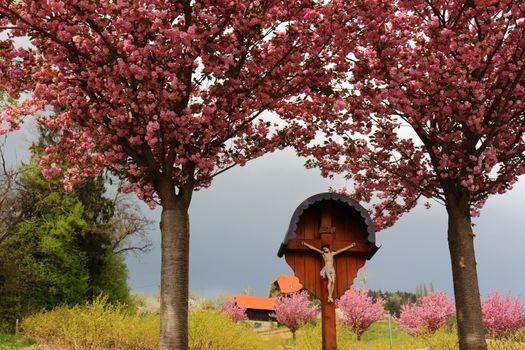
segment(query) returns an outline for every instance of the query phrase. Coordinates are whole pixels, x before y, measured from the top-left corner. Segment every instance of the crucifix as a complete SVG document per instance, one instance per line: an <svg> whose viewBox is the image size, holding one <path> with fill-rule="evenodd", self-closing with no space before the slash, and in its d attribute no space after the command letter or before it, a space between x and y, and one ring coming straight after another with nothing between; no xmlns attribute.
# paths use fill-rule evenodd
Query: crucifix
<svg viewBox="0 0 525 350"><path fill-rule="evenodd" d="M321 248L321 250L303 241L301 244L316 252L320 253L324 261L324 266L320 272L320 276L327 279L328 281L327 287L328 297L327 301L330 303L334 303L333 294L335 284L336 272L334 266L334 257L339 254L352 248L356 245L355 243L338 250L334 252L330 251L329 246L325 244Z"/></svg>
<svg viewBox="0 0 525 350"><path fill-rule="evenodd" d="M367 211L350 198L339 194L331 193L322 193L306 199L296 210L291 220L287 234L278 252L278 256L283 256L303 285L309 292L317 296L321 301L322 318L323 350L336 350L336 300L350 288L358 270L378 249L375 245L375 232Z"/></svg>

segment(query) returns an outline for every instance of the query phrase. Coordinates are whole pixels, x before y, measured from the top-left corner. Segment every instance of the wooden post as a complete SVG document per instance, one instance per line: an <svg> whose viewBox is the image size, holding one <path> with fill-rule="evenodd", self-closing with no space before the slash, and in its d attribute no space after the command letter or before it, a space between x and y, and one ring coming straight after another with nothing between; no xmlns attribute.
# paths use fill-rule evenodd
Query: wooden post
<svg viewBox="0 0 525 350"><path fill-rule="evenodd" d="M328 279L322 279L322 293L321 297L322 315L322 350L337 350L336 331L336 323L335 302L328 303ZM322 207L321 220L321 227L332 227L331 207L329 202L325 202ZM330 249L332 249L333 237L332 233L321 233L321 240L325 243L329 245Z"/></svg>
<svg viewBox="0 0 525 350"><path fill-rule="evenodd" d="M392 332L392 328L391 315L389 311L388 316L388 320L389 332L390 350L392 350L393 346Z"/></svg>
<svg viewBox="0 0 525 350"><path fill-rule="evenodd" d="M19 319L16 319L15 326L15 336L18 336L19 332Z"/></svg>

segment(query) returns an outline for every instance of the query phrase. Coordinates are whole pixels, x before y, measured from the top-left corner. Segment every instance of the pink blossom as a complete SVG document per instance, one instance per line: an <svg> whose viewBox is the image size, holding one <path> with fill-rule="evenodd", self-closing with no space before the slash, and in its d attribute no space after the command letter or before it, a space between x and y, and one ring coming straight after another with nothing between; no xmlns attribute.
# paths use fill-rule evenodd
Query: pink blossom
<svg viewBox="0 0 525 350"><path fill-rule="evenodd" d="M384 309L384 303L383 299L379 298L374 302L365 289L358 289L356 290L350 289L341 297L337 304L342 313L342 322L345 326L350 328L357 336L358 340L360 339L362 334L367 331L374 322L384 319L387 315Z"/></svg>
<svg viewBox="0 0 525 350"><path fill-rule="evenodd" d="M469 198L465 209L476 215L489 196L504 192L525 170L524 149L525 115L520 107L525 99L525 60L513 60L515 53L522 50L522 30L516 19L525 17L525 9L508 0L480 5L466 11L461 10L463 5L457 2L440 3L436 9L429 1L395 2L368 1L366 10L349 2L346 11L358 13L342 31L366 27L359 36L343 34L340 44L352 47L355 58L345 89L339 92L333 109L339 110L344 105L346 110L332 122L323 116L306 127L322 129L326 137L340 144L339 150L331 145L310 144L307 148L301 140L297 146L301 154L312 156L324 175L343 173L357 188L350 194L356 199L369 202L375 200L372 208L377 229L388 228L425 197L444 202L451 199L451 192L458 191ZM475 31L471 25L483 17L485 23Z"/></svg>
<svg viewBox="0 0 525 350"><path fill-rule="evenodd" d="M505 296L500 295L497 291L490 294L487 298L482 300L483 320L484 325L487 327L490 336L496 338L508 338L515 334L520 328L525 326L525 308L521 303L519 297L511 298L510 292Z"/></svg>
<svg viewBox="0 0 525 350"><path fill-rule="evenodd" d="M307 291L303 291L290 295L282 295L276 298L275 305L275 313L270 316L274 317L280 323L290 329L295 338L295 333L302 324L309 323L317 317L319 311L319 307L311 305L311 301L309 299L309 295Z"/></svg>
<svg viewBox="0 0 525 350"><path fill-rule="evenodd" d="M284 117L292 119L309 111L329 116L336 98L325 93L330 86L345 78L345 70L332 71L327 68L339 59L329 54L325 32L336 30L329 23L345 16L335 5L271 2L263 3L264 11L241 0L220 2L212 6L190 2L188 13L183 6L166 6L166 2L151 0L137 3L49 1L45 2L0 0L0 26L13 26L20 29L6 31L0 40L0 84L9 88L11 95L16 97L22 92L33 92L33 99L17 107L9 107L0 113L0 134L17 128L24 117L36 111L28 108L30 104L52 107L56 114L45 114L38 122L56 133L58 141L41 165L45 168L63 159L77 171L71 181L79 181L93 174L97 167L108 166L118 175L134 183L154 183L155 174L169 174L175 186L181 187L191 183L192 190L209 186L214 174L263 155L287 144L295 128L280 123L270 130L263 118L251 119L266 110L281 110ZM31 38L32 49L18 48L13 44L18 37ZM192 14L192 24L185 27L185 13ZM279 24L294 22L292 27ZM341 56L350 49L344 47Z"/></svg>
<svg viewBox="0 0 525 350"><path fill-rule="evenodd" d="M45 105L43 101L37 100L33 100L29 99L24 101L20 103L9 104L5 106L1 106L0 111L0 135L4 135L8 132L19 129L20 124L26 116L34 115L43 109Z"/></svg>
<svg viewBox="0 0 525 350"><path fill-rule="evenodd" d="M454 308L445 293L441 292L434 292L420 299L417 304L409 304L401 306L401 312L400 316L396 321L399 327L414 336L426 333L432 333L444 326L449 317L454 314Z"/></svg>
<svg viewBox="0 0 525 350"><path fill-rule="evenodd" d="M232 321L237 322L245 320L249 319L248 318L246 314L246 308L238 305L237 304L234 297L229 297L225 302L221 308L220 311L228 316Z"/></svg>
<svg viewBox="0 0 525 350"><path fill-rule="evenodd" d="M50 179L59 175L62 171L57 165L54 161L53 163L51 163L49 167L42 167L41 171L42 171L43 176L47 179Z"/></svg>

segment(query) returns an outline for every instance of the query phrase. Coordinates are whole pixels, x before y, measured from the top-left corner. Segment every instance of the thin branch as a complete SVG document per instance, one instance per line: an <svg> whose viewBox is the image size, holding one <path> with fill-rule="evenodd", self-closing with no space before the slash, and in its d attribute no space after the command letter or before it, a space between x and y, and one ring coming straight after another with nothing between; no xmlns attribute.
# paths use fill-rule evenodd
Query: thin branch
<svg viewBox="0 0 525 350"><path fill-rule="evenodd" d="M473 5L471 0L466 0L468 1L465 1L461 9L456 17L452 26L452 29L454 29L458 23L463 13L468 7L472 7Z"/></svg>
<svg viewBox="0 0 525 350"><path fill-rule="evenodd" d="M219 171L216 172L209 177L212 178L213 178L221 174L234 167L238 165L237 163L234 163L224 168Z"/></svg>

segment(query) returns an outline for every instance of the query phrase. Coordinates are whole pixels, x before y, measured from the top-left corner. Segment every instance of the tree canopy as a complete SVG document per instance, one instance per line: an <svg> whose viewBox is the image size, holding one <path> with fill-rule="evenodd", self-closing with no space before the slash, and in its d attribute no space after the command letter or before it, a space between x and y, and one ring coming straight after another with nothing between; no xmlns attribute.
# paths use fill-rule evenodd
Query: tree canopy
<svg viewBox="0 0 525 350"><path fill-rule="evenodd" d="M460 343L462 349L486 349L484 337L473 240L472 219L491 195L505 193L525 171L525 75L525 8L522 3L510 0L498 1L455 1L421 0L417 1L353 1L356 15L349 26L360 29L347 45L355 45L352 54L344 59L352 64L346 84L340 93L339 118L328 124L321 115L316 126L325 131L326 143L305 148L303 143L299 143L299 153L313 156L309 165L321 167L323 174L342 173L353 183L352 194L358 200L373 202L374 220L378 229L388 228L404 213L415 207L422 196L445 205L448 215L448 238L452 266Z"/></svg>
<svg viewBox="0 0 525 350"><path fill-rule="evenodd" d="M326 123L321 116L318 125L327 131L327 143L303 153L313 154L325 174L332 172L345 172L354 183L353 196L369 203L375 194L374 215L377 229L389 227L404 213L414 207L421 197L431 198L444 204L447 196L465 197L468 207L475 216L489 196L507 191L525 171L525 104L524 72L525 68L525 10L520 3L509 1L397 1L385 4L381 1L355 2L357 16L352 26L363 28L357 38L352 37L347 45L354 45L353 55L346 58L353 66L348 75L346 89L340 92L340 117L337 123Z"/></svg>
<svg viewBox="0 0 525 350"><path fill-rule="evenodd" d="M188 210L194 190L209 186L213 177L235 166L284 146L289 139L301 134L314 136L313 132L299 127L311 113L329 114L332 102L330 85L343 70L332 65L333 47L329 43L335 39L336 24L347 20L339 13L343 0L324 4L311 0L291 1L267 0L248 2L241 0L213 0L169 2L157 0L132 1L22 1L0 0L0 26L8 32L6 39L1 40L0 83L8 83L12 95L31 90L33 98L24 105L0 113L6 131L16 127L24 116L46 106L52 106L53 115L46 115L39 121L60 137L58 142L47 147L40 163L47 177L62 174L67 188L87 177L94 177L104 166L129 182L125 189L135 191L152 206L156 200L162 205L161 330L160 349L187 349L187 321L189 226ZM285 126L266 114L266 110L294 118L293 126ZM15 38L28 37L33 48L16 48ZM342 45L337 51L346 51Z"/></svg>

